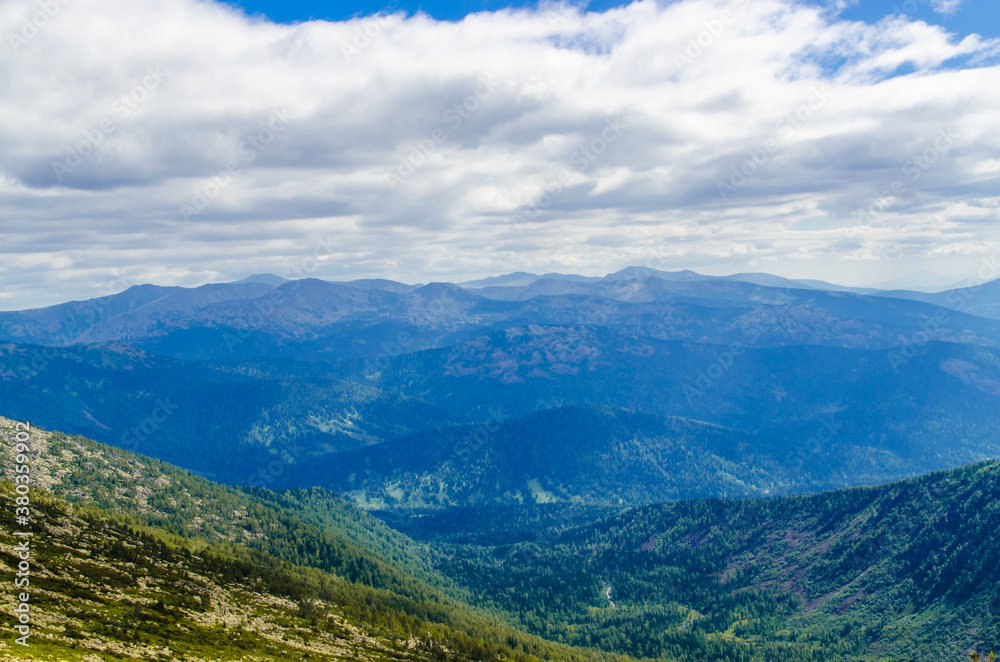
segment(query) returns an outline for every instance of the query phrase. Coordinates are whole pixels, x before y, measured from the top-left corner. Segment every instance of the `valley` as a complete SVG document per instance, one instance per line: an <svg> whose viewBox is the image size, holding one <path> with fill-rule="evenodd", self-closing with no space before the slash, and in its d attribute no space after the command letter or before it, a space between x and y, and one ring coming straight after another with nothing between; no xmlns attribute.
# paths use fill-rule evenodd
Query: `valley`
<svg viewBox="0 0 1000 662"><path fill-rule="evenodd" d="M652 658L675 660L880 660L911 656L956 659L959 651L988 646L998 635L1000 557L989 541L1000 523L1000 464L982 463L883 486L830 491L819 495L765 499L690 499L636 508L605 509L558 503L508 507L504 512L469 510L467 519L443 516L401 535L335 494L319 488L286 492L221 486L164 463L81 438L36 429L30 435L35 563L35 659L87 659L94 651L127 660L163 655L178 659L324 659L587 660L615 662ZM0 501L11 506L12 487L5 482ZM4 436L13 437L13 421L0 419ZM8 471L15 460L9 445L2 456Z"/></svg>

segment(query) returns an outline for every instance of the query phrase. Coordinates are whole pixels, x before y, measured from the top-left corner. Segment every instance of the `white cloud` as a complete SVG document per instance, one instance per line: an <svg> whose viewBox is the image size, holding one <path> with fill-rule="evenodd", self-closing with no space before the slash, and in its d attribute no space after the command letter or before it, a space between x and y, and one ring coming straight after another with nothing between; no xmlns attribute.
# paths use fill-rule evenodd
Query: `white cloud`
<svg viewBox="0 0 1000 662"><path fill-rule="evenodd" d="M935 12L947 15L954 13L958 9L961 4L962 0L931 0L931 5Z"/></svg>
<svg viewBox="0 0 1000 662"><path fill-rule="evenodd" d="M866 26L790 0L643 2L597 14L561 7L477 14L455 23L402 15L290 26L249 19L225 6L191 0L121 3L108 0L71 0L32 33L38 2L9 0L0 11L0 250L5 258L0 284L6 309L93 295L120 270L136 280L192 284L260 271L291 272L329 236L315 275L331 278L379 275L414 281L495 273L517 269L607 272L658 251L679 267L739 270L749 264L830 278L846 260L911 261L992 249L989 219L996 213L1000 119L996 43L897 17ZM847 240L844 228L862 224L856 211L901 178L906 189L873 217L872 231ZM912 181L902 168L933 146L938 130L952 126L956 140ZM764 164L724 200L718 190L756 155ZM617 117L625 126L618 134L606 129ZM517 213L530 212L529 223L510 222Z"/></svg>

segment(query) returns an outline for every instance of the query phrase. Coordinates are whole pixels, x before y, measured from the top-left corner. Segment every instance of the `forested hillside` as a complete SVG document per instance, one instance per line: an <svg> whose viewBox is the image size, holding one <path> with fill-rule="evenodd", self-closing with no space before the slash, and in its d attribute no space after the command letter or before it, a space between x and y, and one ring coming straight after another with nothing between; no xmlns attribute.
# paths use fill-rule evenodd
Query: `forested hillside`
<svg viewBox="0 0 1000 662"><path fill-rule="evenodd" d="M971 647L986 652L1000 641L1000 463L987 463L878 487L839 490L814 496L745 500L693 500L629 510L594 525L568 529L551 523L546 534L495 546L441 544L441 570L477 592L476 601L518 614L521 626L556 640L643 656L695 661L734 659L801 660L956 660ZM429 526L419 530L426 537L436 537Z"/></svg>
<svg viewBox="0 0 1000 662"><path fill-rule="evenodd" d="M451 637L441 628L389 608L380 594L314 569L297 566L245 548L187 539L94 509L75 505L35 489L31 494L34 525L30 549L30 584L20 589L30 596L31 630L25 646L7 643L5 649L21 660L259 660L276 661L312 659L436 660L449 655L445 646ZM20 560L13 547L20 542L6 526L0 528L3 572L13 577ZM15 495L10 482L0 483L0 507L13 512ZM470 638L468 651L454 651L458 658L477 659L476 645ZM15 593L3 592L4 612L13 613Z"/></svg>
<svg viewBox="0 0 1000 662"><path fill-rule="evenodd" d="M324 486L346 493L368 508L447 507L541 499L598 501L639 505L662 499L699 496L754 496L808 492L892 480L997 456L1000 443L991 431L1000 425L1000 360L996 351L972 345L928 343L896 370L882 351L806 346L748 350L735 358L718 346L628 338L609 330L537 327L519 332L499 332L443 350L429 350L392 357L385 369L366 374L364 363L333 364L273 359L201 363L154 356L124 345L58 348L0 345L0 392L8 414L153 456L221 482L276 488ZM593 479L611 477L598 488Z"/></svg>
<svg viewBox="0 0 1000 662"><path fill-rule="evenodd" d="M113 646L187 647L195 660L200 649L186 637L167 637L178 622L192 633L204 591L243 596L242 614L262 614L293 630L279 647L256 625L232 639L281 658L297 646L346 646L343 630L312 632L316 622L349 625L372 638L357 655L442 655L447 659L601 660L616 655L686 662L836 660L961 659L969 649L988 650L1000 635L1000 463L986 463L882 486L835 491L807 497L685 500L633 509L564 503L439 511L406 527L420 542L394 531L333 493L320 489L284 492L220 486L172 466L80 438L37 430L31 434L31 463L43 508L39 524L57 540L46 554L86 548L121 577L118 555L150 575L144 589L126 599L161 610L145 630L126 620L90 618L67 610L73 590L91 591L98 610L115 610L90 579L47 585L56 618ZM174 582L179 572L208 578L190 593L161 599L157 581ZM73 643L51 629L54 650ZM94 540L108 526L107 545ZM0 418L5 437L13 424ZM66 556L59 564L83 563ZM5 466L14 459L6 445Z"/></svg>

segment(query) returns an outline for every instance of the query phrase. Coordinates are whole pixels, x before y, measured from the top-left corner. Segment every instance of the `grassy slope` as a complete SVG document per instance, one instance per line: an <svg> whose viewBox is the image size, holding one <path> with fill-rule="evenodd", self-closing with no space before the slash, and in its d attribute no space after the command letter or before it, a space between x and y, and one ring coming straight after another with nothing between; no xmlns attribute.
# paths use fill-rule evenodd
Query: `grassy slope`
<svg viewBox="0 0 1000 662"><path fill-rule="evenodd" d="M120 518L122 522L185 546L201 548L211 544L227 557L249 558L247 572L254 573L273 564L292 564L308 577L303 592L312 597L327 596L342 611L349 613L358 627L379 629L387 638L407 638L420 633L463 659L492 659L498 654L511 659L528 660L547 659L604 660L610 657L597 651L574 650L522 634L474 611L454 596L458 591L430 568L418 545L326 491L314 490L278 494L260 490L247 491L218 485L171 466L80 438L34 429L30 439L32 474L38 487L72 503ZM11 475L13 422L0 417L0 437L5 439L2 455L7 475ZM334 595L323 584L336 577L338 590ZM56 601L59 608L65 610L72 600Z"/></svg>
<svg viewBox="0 0 1000 662"><path fill-rule="evenodd" d="M7 639L7 652L24 659L53 660L123 660L258 660L277 661L310 659L431 660L436 647L418 639L402 640L385 631L360 622L343 598L352 588L345 582L309 569L278 563L261 555L200 546L184 540L165 541L159 532L138 530L98 511L71 504L36 490L31 495L33 513L30 587L33 622L29 648L25 649ZM9 551L18 540L6 528L0 529L0 565L6 576L12 576L20 559ZM0 483L0 510L13 513L13 489L9 481ZM11 613L15 605L14 591L2 592L3 611Z"/></svg>

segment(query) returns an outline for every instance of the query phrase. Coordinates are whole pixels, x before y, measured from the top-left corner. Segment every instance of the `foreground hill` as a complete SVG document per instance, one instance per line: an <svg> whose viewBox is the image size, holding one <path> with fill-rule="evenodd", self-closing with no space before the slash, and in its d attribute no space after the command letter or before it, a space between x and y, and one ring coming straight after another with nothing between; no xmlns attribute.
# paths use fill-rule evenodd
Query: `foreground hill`
<svg viewBox="0 0 1000 662"><path fill-rule="evenodd" d="M32 495L33 531L29 593L33 619L27 647L9 643L5 648L21 660L248 660L287 661L304 659L431 660L445 652L443 646L419 634L404 639L390 628L378 627L363 605L363 594L343 580L311 569L280 562L266 555L219 545L206 545L176 537L35 491ZM0 557L0 568L11 577L18 571L19 555L8 552L21 542L6 527L0 527L0 539L5 551ZM13 513L15 495L11 483L0 483L0 508ZM3 592L4 611L12 614L16 604L13 591Z"/></svg>
<svg viewBox="0 0 1000 662"><path fill-rule="evenodd" d="M618 511L568 503L471 510L465 521L481 542L459 544L440 541L432 524L410 528L426 538L421 543L395 532L337 496L320 489L275 492L220 486L165 464L75 437L37 430L30 437L32 474L43 491L32 492L38 541L38 659L82 659L100 650L100 658L149 659L162 653L171 659L329 659L490 660L592 662L653 658L690 662L788 662L916 660L960 660L968 649L988 650L1000 636L1000 463L982 464L882 486L762 500L692 500ZM7 568L12 567L10 527L0 527ZM456 521L437 520L452 541L471 538L455 534ZM5 468L15 460L12 443L3 444ZM11 487L0 488L0 507L10 507ZM9 440L13 422L0 418L0 433Z"/></svg>
<svg viewBox="0 0 1000 662"><path fill-rule="evenodd" d="M28 458L35 486L30 499L38 506L30 526L37 534L37 564L40 656L26 659L82 659L96 651L115 651L129 659L148 659L163 652L167 659L260 659L427 659L492 660L499 656L524 662L539 660L611 661L615 656L572 649L517 632L460 599L468 592L433 569L425 547L393 531L335 495L322 490L276 493L264 490L242 490L218 485L166 464L76 437L35 429L30 434ZM7 477L15 474L14 422L0 417L1 455ZM3 482L1 505L10 505L11 485ZM11 525L2 525L0 537L7 544L13 540ZM10 568L19 561L6 544L4 562Z"/></svg>

